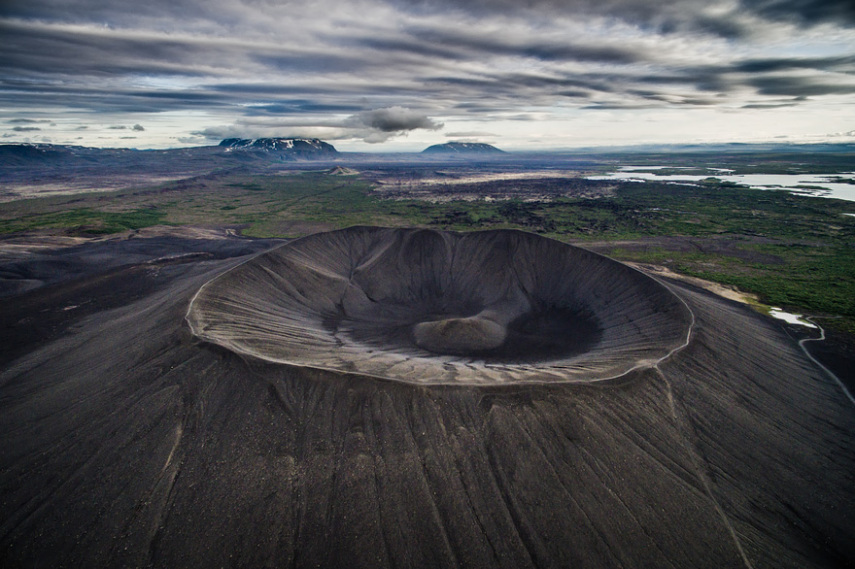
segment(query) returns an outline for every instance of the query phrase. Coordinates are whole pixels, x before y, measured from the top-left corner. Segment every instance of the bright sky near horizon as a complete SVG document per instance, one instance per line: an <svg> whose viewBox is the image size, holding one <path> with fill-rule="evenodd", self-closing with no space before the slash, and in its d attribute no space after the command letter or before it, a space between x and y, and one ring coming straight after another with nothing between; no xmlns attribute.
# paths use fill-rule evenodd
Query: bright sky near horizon
<svg viewBox="0 0 855 569"><path fill-rule="evenodd" d="M156 148L213 144L226 137L299 136L325 139L345 151L409 151L452 140L487 142L510 151L660 143L769 142L855 142L855 4L850 0L514 0L149 0L130 5L124 0L5 0L0 6L0 143L39 142L93 146Z"/></svg>

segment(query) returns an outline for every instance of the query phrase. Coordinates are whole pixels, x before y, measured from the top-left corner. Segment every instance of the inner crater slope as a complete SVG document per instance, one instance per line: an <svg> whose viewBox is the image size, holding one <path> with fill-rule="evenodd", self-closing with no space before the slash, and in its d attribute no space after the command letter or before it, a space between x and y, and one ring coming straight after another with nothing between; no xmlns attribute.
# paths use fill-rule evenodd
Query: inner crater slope
<svg viewBox="0 0 855 569"><path fill-rule="evenodd" d="M541 382L588 382L618 377L634 369L652 366L687 343L693 318L685 303L660 283L634 269L585 250L525 232L506 230L460 233L418 229L355 227L295 240L259 256L210 281L198 291L186 317L195 335L230 350L271 362L331 370L420 384L511 384Z"/></svg>

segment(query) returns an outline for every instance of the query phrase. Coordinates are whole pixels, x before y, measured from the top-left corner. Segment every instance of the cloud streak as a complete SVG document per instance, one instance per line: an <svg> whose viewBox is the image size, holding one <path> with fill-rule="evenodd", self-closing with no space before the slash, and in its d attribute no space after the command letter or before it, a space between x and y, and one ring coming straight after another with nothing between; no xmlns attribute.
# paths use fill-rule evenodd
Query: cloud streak
<svg viewBox="0 0 855 569"><path fill-rule="evenodd" d="M22 117L56 116L69 126L50 129L57 140L87 125L86 141L119 141L118 124L151 144L168 145L170 140L210 141L217 136L270 136L309 133L356 144L438 142L454 132L493 132L499 137L515 132L533 145L592 121L623 122L627 138L655 133L663 111L687 117L681 122L689 126L697 109L724 114L744 113L746 129L768 123L772 129L803 128L773 113L797 107L819 124L845 109L855 91L855 6L848 0L581 0L378 0L295 2L152 0L131 9L121 0L11 0L0 6L0 34L4 39L4 57L0 59L0 108L0 131L13 136L42 128ZM103 117L103 126L92 125L92 115Z"/></svg>

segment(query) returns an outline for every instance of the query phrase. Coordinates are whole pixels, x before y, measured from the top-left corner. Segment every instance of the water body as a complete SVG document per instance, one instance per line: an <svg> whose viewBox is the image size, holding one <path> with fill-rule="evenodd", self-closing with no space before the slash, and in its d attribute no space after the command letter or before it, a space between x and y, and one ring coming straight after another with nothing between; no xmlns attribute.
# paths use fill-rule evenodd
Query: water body
<svg viewBox="0 0 855 569"><path fill-rule="evenodd" d="M619 171L603 176L592 176L587 178L593 180L613 180L697 183L710 177L746 186L753 189L778 190L785 190L802 195L834 198L855 201L855 185L831 181L838 177L851 177L853 173L820 175L814 174L727 174L725 169L717 169L708 175L690 175L686 174L660 175L654 172L669 166L624 166Z"/></svg>
<svg viewBox="0 0 855 569"><path fill-rule="evenodd" d="M785 321L791 324L801 325L810 328L817 328L817 326L810 322L804 319L803 315L790 313L786 312L779 308L771 307L769 314L773 317Z"/></svg>

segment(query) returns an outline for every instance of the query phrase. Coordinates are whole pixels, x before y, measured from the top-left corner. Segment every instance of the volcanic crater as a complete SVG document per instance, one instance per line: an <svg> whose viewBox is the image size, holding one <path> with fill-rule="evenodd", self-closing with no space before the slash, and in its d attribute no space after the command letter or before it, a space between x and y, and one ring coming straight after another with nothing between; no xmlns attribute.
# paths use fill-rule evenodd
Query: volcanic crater
<svg viewBox="0 0 855 569"><path fill-rule="evenodd" d="M418 384L500 384L598 381L618 377L632 370L653 365L687 344L693 317L685 303L660 283L638 271L594 253L533 234L510 230L459 233L430 230L355 227L296 240L256 257L205 284L192 301L187 318L194 333L202 339L266 361L352 373Z"/></svg>
<svg viewBox="0 0 855 569"><path fill-rule="evenodd" d="M47 267L62 267L66 278L0 302L6 341L0 383L0 567L289 567L525 569L552 567L622 567L823 569L854 566L855 414L847 394L776 321L686 282L651 277L603 257L532 234L512 231L465 233L358 227L279 244L261 240L168 238L107 240L34 257L14 269L37 278Z"/></svg>

